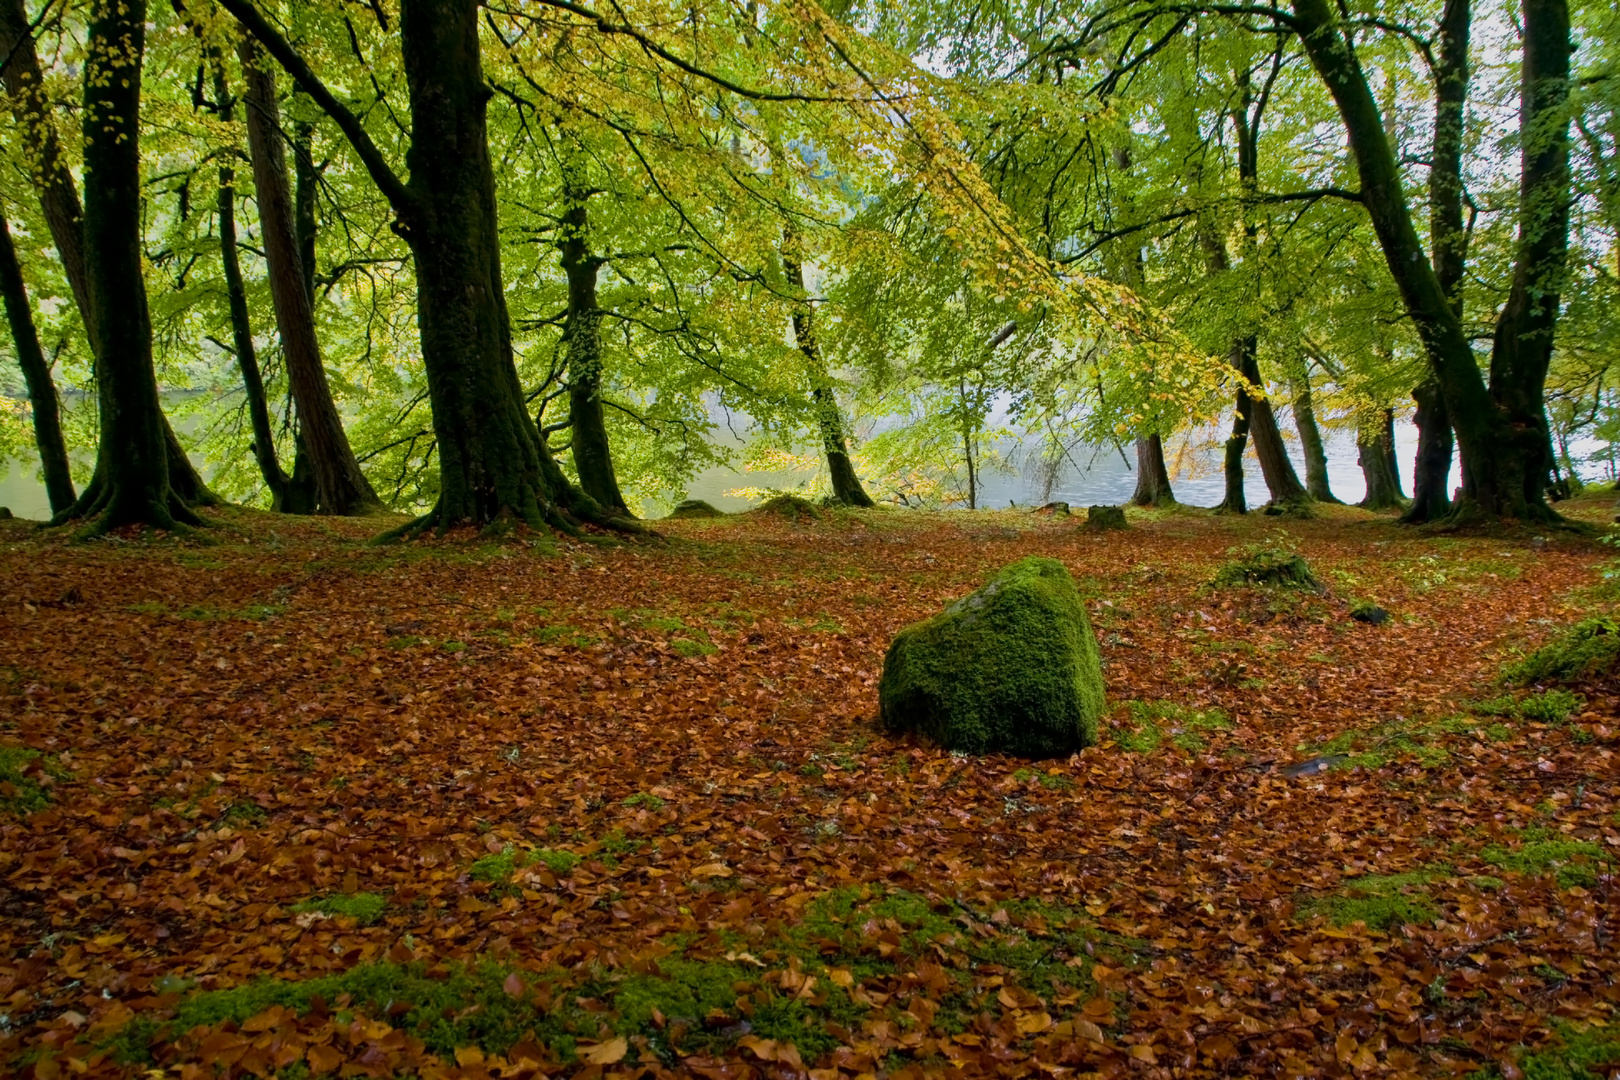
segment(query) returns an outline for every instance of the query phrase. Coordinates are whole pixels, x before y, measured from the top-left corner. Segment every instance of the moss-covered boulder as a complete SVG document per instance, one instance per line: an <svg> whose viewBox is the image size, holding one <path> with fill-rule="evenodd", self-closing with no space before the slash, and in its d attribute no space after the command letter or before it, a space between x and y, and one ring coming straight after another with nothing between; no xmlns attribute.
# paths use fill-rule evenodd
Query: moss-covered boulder
<svg viewBox="0 0 1620 1080"><path fill-rule="evenodd" d="M1006 566L988 584L931 618L903 629L888 649L879 688L882 723L891 732L915 731L946 748L974 753L1003 752L1033 758L1063 756L1096 742L1104 691L1096 639L1069 572L1056 560L1032 556Z"/></svg>

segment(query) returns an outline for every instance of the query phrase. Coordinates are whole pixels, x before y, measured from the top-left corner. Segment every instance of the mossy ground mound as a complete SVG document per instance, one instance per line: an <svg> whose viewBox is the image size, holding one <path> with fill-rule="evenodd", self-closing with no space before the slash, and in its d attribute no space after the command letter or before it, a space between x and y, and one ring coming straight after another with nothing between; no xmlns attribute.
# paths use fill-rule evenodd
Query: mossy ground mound
<svg viewBox="0 0 1620 1080"><path fill-rule="evenodd" d="M674 519L714 518L724 516L723 512L704 500L687 499L676 505L668 516Z"/></svg>
<svg viewBox="0 0 1620 1080"><path fill-rule="evenodd" d="M915 731L948 748L974 753L1003 752L1035 758L1065 755L1095 743L1104 694L1096 639L1068 570L1056 560L1032 556L1007 566L980 590L950 605L942 614L903 629L888 649L879 688L882 722L889 731Z"/></svg>
<svg viewBox="0 0 1620 1080"><path fill-rule="evenodd" d="M1093 505L1088 508L1086 524L1086 528L1093 531L1114 531L1125 530L1129 528L1123 507L1110 505Z"/></svg>
<svg viewBox="0 0 1620 1080"><path fill-rule="evenodd" d="M1614 618L1592 617L1581 621L1518 663L1507 666L1502 675L1507 683L1522 685L1544 682L1569 682L1613 674L1620 663L1620 625Z"/></svg>
<svg viewBox="0 0 1620 1080"><path fill-rule="evenodd" d="M1290 588L1320 589L1321 585L1304 558L1295 551L1269 548L1248 551L1240 557L1223 564L1218 568L1211 582L1215 587L1222 588L1257 585Z"/></svg>
<svg viewBox="0 0 1620 1080"><path fill-rule="evenodd" d="M775 515L795 520L806 518L812 519L819 516L819 512L813 503L802 497L791 494L779 494L768 499L752 510L751 513Z"/></svg>

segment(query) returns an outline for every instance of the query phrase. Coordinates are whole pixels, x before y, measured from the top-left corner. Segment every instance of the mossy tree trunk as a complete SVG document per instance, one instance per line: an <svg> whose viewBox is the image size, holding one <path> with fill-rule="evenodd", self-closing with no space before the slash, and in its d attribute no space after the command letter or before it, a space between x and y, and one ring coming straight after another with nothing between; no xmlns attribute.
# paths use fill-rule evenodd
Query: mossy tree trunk
<svg viewBox="0 0 1620 1080"><path fill-rule="evenodd" d="M84 82L84 254L101 429L96 476L74 505L52 520L95 518L83 533L89 535L126 524L141 524L169 529L201 523L171 483L168 431L161 408L152 355L152 339L142 267L139 111L146 14L145 0L94 0L89 13Z"/></svg>
<svg viewBox="0 0 1620 1080"><path fill-rule="evenodd" d="M220 0L223 7L237 18L339 127L396 214L395 229L410 246L416 271L418 325L440 468L440 499L429 514L383 536L413 536L436 526L440 532L460 524L489 525L512 520L571 529L574 514L624 531L642 531L638 524L616 516L570 486L543 446L538 428L527 413L513 355L501 268L497 202L487 136L486 109L491 93L482 70L476 0L402 0L399 36L410 101L412 139L406 157L409 181L400 180L362 124L249 0Z"/></svg>
<svg viewBox="0 0 1620 1080"><path fill-rule="evenodd" d="M796 344L804 358L811 389L813 409L835 499L846 506L870 507L876 504L865 491L850 459L844 422L815 333L813 308L807 297L793 312L792 321ZM791 236L784 242L783 263L788 281L803 295L805 286L802 264L793 249L797 239Z"/></svg>
<svg viewBox="0 0 1620 1080"><path fill-rule="evenodd" d="M1175 503L1168 470L1164 455L1162 438L1157 432L1137 439L1135 444L1137 463L1137 484L1130 501L1133 506L1155 506Z"/></svg>
<svg viewBox="0 0 1620 1080"><path fill-rule="evenodd" d="M1464 503L1453 514L1476 512L1534 520L1557 520L1545 501L1547 427L1542 396L1556 322L1568 235L1567 99L1571 48L1567 0L1524 0L1522 6L1521 171L1518 248L1509 298L1498 317L1488 387L1481 375L1469 338L1442 282L1425 254L1400 182L1400 164L1350 36L1356 32L1328 0L1291 0L1291 25L1339 110L1356 164L1363 201L1389 269L1423 345L1464 460Z"/></svg>
<svg viewBox="0 0 1620 1080"><path fill-rule="evenodd" d="M32 28L22 0L0 0L0 53L7 59L2 74L46 222L93 352L98 340L90 297L89 271L85 253L84 215L75 181L63 154L51 107L44 93L41 68L34 43ZM160 413L172 489L190 505L214 505L220 501L197 473L167 421Z"/></svg>
<svg viewBox="0 0 1620 1080"><path fill-rule="evenodd" d="M1394 458L1389 445L1390 428L1385 422L1384 414L1380 414L1375 422L1364 422L1358 426L1358 459L1366 484L1366 495L1358 505L1368 510L1383 510L1403 506L1403 501L1398 476L1391 468Z"/></svg>
<svg viewBox="0 0 1620 1080"><path fill-rule="evenodd" d="M587 196L580 188L570 185L564 193L565 204L559 248L568 288L568 307L564 331L566 346L571 451L581 490L606 509L626 517L633 517L618 486L606 423L602 394L603 372L602 315L597 298L598 273L605 260L590 252L587 233L589 222Z"/></svg>
<svg viewBox="0 0 1620 1080"><path fill-rule="evenodd" d="M1434 74L1435 90L1435 116L1428 184L1430 220L1431 263L1438 284L1459 322L1463 317L1468 232L1464 226L1464 191L1462 172L1466 100L1470 76L1468 58L1471 23L1471 0L1447 0L1442 14ZM1413 469L1413 500L1400 520L1411 525L1440 520L1451 512L1449 477L1455 445L1441 383L1432 374L1413 390L1418 446Z"/></svg>
<svg viewBox="0 0 1620 1080"><path fill-rule="evenodd" d="M1224 444L1223 465L1225 492L1222 502L1215 508L1217 512L1242 514L1247 512L1244 478L1243 459L1250 433L1253 401L1247 390L1247 383L1242 383L1237 390L1232 429ZM1235 340L1228 357L1235 371L1246 377L1246 370L1253 366L1253 355L1258 341L1251 335Z"/></svg>
<svg viewBox="0 0 1620 1080"><path fill-rule="evenodd" d="M61 426L59 400L49 364L41 347L20 264L6 218L0 214L0 297L3 301L19 363L28 393L36 446L40 455L43 478L53 514L70 508L76 499L67 449Z"/></svg>
<svg viewBox="0 0 1620 1080"><path fill-rule="evenodd" d="M251 158L271 294L288 377L297 410L302 449L307 452L315 489L317 513L349 516L374 510L381 505L360 467L347 438L326 377L315 330L311 294L297 234L296 214L285 163L274 76L250 39L245 39L240 49L245 87L244 102Z"/></svg>

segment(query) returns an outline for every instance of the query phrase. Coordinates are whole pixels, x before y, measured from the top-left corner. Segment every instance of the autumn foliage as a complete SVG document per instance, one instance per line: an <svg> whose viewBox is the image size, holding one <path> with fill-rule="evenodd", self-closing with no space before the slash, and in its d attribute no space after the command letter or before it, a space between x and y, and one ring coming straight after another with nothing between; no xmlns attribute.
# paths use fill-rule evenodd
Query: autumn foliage
<svg viewBox="0 0 1620 1080"><path fill-rule="evenodd" d="M1216 518L1190 511L1134 512L1129 532L1098 534L1059 518L866 511L661 522L663 538L611 545L514 533L493 544L466 535L379 549L375 522L282 518L225 508L208 545L136 534L82 546L5 521L0 697L0 1072L21 1077L425 1076L1182 1076L1517 1075L1556 1059L1604 1076L1620 1063L1617 925L1617 681L1603 670L1569 684L1504 685L1499 672L1574 622L1614 610L1597 570L1613 555L1580 538L1421 537L1361 510L1331 508L1315 521ZM885 736L876 722L878 668L891 637L1027 554L1059 558L1074 576L1101 643L1108 702L1099 744L1065 759L972 758ZM1220 566L1258 546L1304 558L1317 586L1212 585ZM1389 610L1384 626L1349 618L1359 602Z"/></svg>

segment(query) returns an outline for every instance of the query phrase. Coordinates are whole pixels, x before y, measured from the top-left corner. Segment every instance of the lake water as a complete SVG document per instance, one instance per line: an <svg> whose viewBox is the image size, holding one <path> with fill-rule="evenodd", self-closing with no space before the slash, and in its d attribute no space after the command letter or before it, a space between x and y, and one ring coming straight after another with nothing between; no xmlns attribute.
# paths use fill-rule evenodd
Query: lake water
<svg viewBox="0 0 1620 1080"><path fill-rule="evenodd" d="M1050 498L1082 507L1094 504L1118 504L1129 498L1135 488L1134 451L1128 445L1125 452L1132 457L1129 468L1114 446L1074 452L1052 486ZM785 473L742 472L728 468L712 468L695 477L686 494L729 511L747 509L749 501L725 493L743 487L793 487L806 477ZM7 462L0 484L0 503L21 518L42 520L49 517L49 506L35 460ZM1224 493L1219 445L1186 455L1191 467L1172 479L1175 495L1182 503L1195 506L1218 505ZM1337 497L1352 504L1365 494L1352 431L1324 430L1332 489ZM992 472L980 479L980 507L1003 508L1011 501L1025 507L1041 501L1043 482L1018 472ZM1396 423L1397 449L1405 491L1410 495L1411 467L1416 445L1416 430L1409 422ZM1251 508L1264 504L1268 497L1252 448L1246 459L1246 494ZM1296 442L1288 446L1303 479L1303 460ZM1460 485L1459 472L1454 464L1451 487Z"/></svg>

